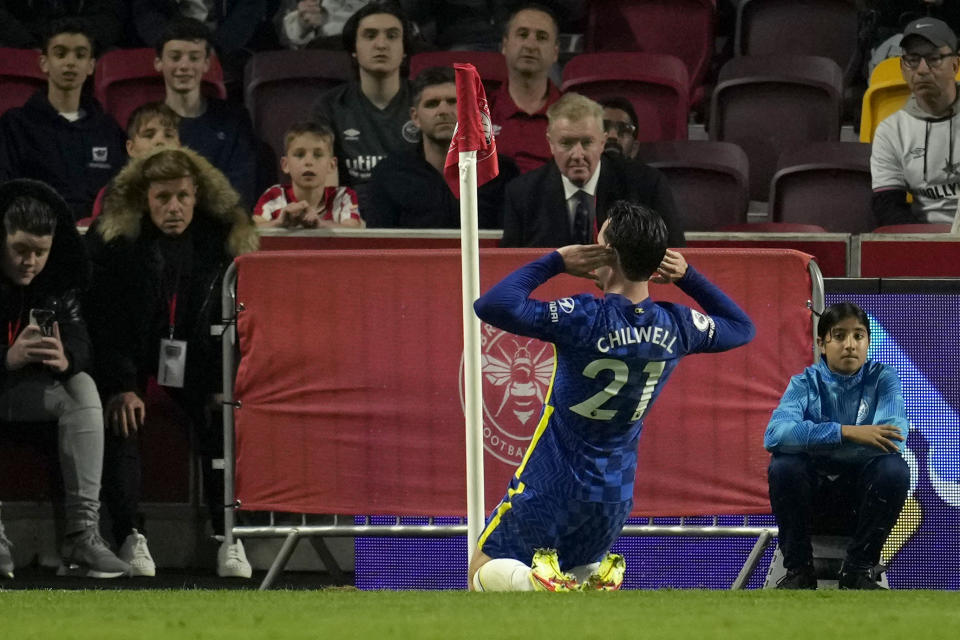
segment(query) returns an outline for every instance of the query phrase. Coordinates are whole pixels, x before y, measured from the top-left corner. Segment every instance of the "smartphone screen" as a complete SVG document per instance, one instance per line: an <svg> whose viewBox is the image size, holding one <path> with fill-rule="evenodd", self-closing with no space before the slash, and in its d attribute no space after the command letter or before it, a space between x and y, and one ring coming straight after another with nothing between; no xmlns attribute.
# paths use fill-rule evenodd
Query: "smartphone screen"
<svg viewBox="0 0 960 640"><path fill-rule="evenodd" d="M39 328L43 336L53 336L53 323L55 319L55 311L47 309L34 308L29 311L29 323Z"/></svg>

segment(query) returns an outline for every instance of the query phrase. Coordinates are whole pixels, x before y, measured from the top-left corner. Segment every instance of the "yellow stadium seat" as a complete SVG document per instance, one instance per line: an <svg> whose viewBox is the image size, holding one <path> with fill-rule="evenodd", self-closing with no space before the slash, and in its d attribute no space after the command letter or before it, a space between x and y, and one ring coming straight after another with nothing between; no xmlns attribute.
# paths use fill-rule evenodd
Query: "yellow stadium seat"
<svg viewBox="0 0 960 640"><path fill-rule="evenodd" d="M892 57L885 60L876 66L871 75L869 85L864 95L861 115L860 136L861 142L871 142L876 128L881 121L902 107L911 94L902 76L899 57ZM960 81L960 70L956 77Z"/></svg>

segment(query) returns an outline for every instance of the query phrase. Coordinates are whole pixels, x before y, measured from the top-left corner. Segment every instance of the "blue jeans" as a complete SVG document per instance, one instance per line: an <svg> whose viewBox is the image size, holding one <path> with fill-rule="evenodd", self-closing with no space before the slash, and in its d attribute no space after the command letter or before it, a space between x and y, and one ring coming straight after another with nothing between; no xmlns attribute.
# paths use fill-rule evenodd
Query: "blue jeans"
<svg viewBox="0 0 960 640"><path fill-rule="evenodd" d="M819 460L806 454L773 454L768 470L769 489L771 505L779 527L779 543L784 556L784 566L788 569L797 569L812 563L811 533L853 536L846 552L845 567L855 572L870 569L879 562L881 550L901 511L909 488L909 466L899 454L881 454L862 463L842 464Z"/></svg>

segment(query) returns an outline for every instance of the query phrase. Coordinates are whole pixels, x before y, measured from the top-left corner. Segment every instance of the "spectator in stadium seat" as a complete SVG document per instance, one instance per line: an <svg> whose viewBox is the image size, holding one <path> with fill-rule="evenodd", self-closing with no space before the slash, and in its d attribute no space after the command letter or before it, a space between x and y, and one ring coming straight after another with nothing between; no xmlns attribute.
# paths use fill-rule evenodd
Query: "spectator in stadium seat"
<svg viewBox="0 0 960 640"><path fill-rule="evenodd" d="M144 400L148 379L156 375L157 381L186 412L203 462L203 483L215 535L223 533L223 475L212 467L212 460L222 457L222 432L215 418L208 422L208 413L220 410L213 400L221 386L219 341L211 336L211 324L220 322L220 283L223 273L234 257L257 248L256 228L227 179L199 154L187 149L159 149L143 158L132 160L118 175L105 200L104 209L85 236L95 271L86 306L95 356L95 376L104 402L106 429L104 501L112 517L114 539L136 575L153 575L155 567L137 518L140 486L139 435L145 416ZM250 569L241 542L220 546L217 565L220 576L250 577Z"/></svg>
<svg viewBox="0 0 960 640"><path fill-rule="evenodd" d="M225 84L232 99L241 103L245 65L255 51L274 49L279 45L267 14L271 7L275 9L277 0L132 0L132 12L137 34L149 47L155 47L163 40L164 34L172 23L182 18L196 19L210 30L209 42L218 54Z"/></svg>
<svg viewBox="0 0 960 640"><path fill-rule="evenodd" d="M619 97L613 97L601 101L604 111L603 126L606 134L605 153L611 153L620 155L626 158L635 158L637 151L638 121L635 110L629 100Z"/></svg>
<svg viewBox="0 0 960 640"><path fill-rule="evenodd" d="M274 18L279 40L284 47L293 49L306 48L343 49L342 32L347 21L354 13L372 1L369 0L283 0Z"/></svg>
<svg viewBox="0 0 960 640"><path fill-rule="evenodd" d="M165 103L181 117L180 140L186 146L200 153L228 177L234 188L242 195L244 207L252 207L257 193L256 140L249 116L242 106L223 100L205 96L202 91L202 78L210 67L211 44L210 32L203 23L191 18L178 18L168 23L156 46L155 69L163 74L166 89Z"/></svg>
<svg viewBox="0 0 960 640"><path fill-rule="evenodd" d="M419 127L422 141L416 152L403 152L389 156L380 162L374 170L370 185L369 209L365 214L369 226L393 228L460 228L459 202L452 193L443 176L444 165L457 119L457 100L454 70L450 67L432 67L423 70L414 81L411 89L412 103L410 110L411 119ZM519 174L515 163L504 156L498 156L499 175L478 188L478 207L479 227L486 229L501 228L504 191L507 183Z"/></svg>
<svg viewBox="0 0 960 640"><path fill-rule="evenodd" d="M334 135L327 125L307 121L292 125L285 134L285 153L281 160L281 169L292 178L290 183L273 185L263 193L254 208L253 217L257 225L291 229L302 228L335 227L358 228L364 225L359 213L356 193L348 187L328 185L330 176L335 175L337 158L333 155Z"/></svg>
<svg viewBox="0 0 960 640"><path fill-rule="evenodd" d="M357 66L358 79L324 93L313 107L311 119L328 124L335 134L335 154L338 159L339 182L357 191L361 213L367 212L368 184L375 166L385 157L406 150L414 150L419 142L419 132L409 116L410 95L409 82L401 72L410 47L410 26L398 4L388 1L367 4L348 19L342 33L343 44Z"/></svg>
<svg viewBox="0 0 960 640"><path fill-rule="evenodd" d="M542 166L550 160L551 152L544 136L547 126L547 109L560 98L560 91L549 78L550 68L558 59L558 21L547 6L530 3L523 5L512 14L506 25L500 48L505 58L508 71L508 81L502 84L498 91L490 96L492 122L499 152L513 159L523 173Z"/></svg>
<svg viewBox="0 0 960 640"><path fill-rule="evenodd" d="M99 498L104 445L103 413L96 386L87 371L91 363L91 343L80 310L78 296L88 282L90 265L67 203L45 183L20 178L0 185L0 221L4 238L0 260L0 316L6 325L8 341L0 348L0 414L4 423L23 422L42 428L46 422L56 423L59 456L65 494L66 526L59 575L78 575L99 578L112 578L127 574L131 568L111 552L99 535ZM0 578L12 578L14 569L9 545L0 523Z"/></svg>
<svg viewBox="0 0 960 640"><path fill-rule="evenodd" d="M90 39L99 51L111 48L122 38L122 8L120 0L0 0L0 47L28 48L41 48L47 28L53 21L70 18Z"/></svg>
<svg viewBox="0 0 960 640"><path fill-rule="evenodd" d="M960 184L960 110L957 102L958 92L955 77L960 66L957 55L957 37L947 24L934 18L924 18L908 24L902 41L901 72L912 94L905 106L882 121L876 129L871 154L871 168L873 192L871 205L878 226L909 223L952 223L956 214ZM907 193L913 197L913 205L907 202Z"/></svg>
<svg viewBox="0 0 960 640"><path fill-rule="evenodd" d="M65 19L51 23L39 60L40 67L47 78L47 87L36 91L23 107L10 109L0 117L0 179L29 178L47 182L66 200L77 220L88 216L97 193L122 166L125 160L123 133L112 117L105 113L97 101L82 91L83 84L94 72L95 58L94 44L81 24Z"/></svg>
<svg viewBox="0 0 960 640"><path fill-rule="evenodd" d="M881 550L902 509L909 489L910 470L902 456L909 427L898 375L892 367L867 359L870 337L868 316L851 302L831 305L820 317L817 332L821 361L792 378L766 428L764 447L773 454L769 467L770 500L779 528L779 539L787 573L777 586L786 589L816 589L816 584L809 527L825 522L852 536L839 578L840 589L881 589L870 573L880 559Z"/></svg>
<svg viewBox="0 0 960 640"><path fill-rule="evenodd" d="M502 247L555 247L570 244L592 244L606 217L607 211L618 199L646 205L660 214L668 228L668 245L678 247L684 244L682 221L676 209L672 194L663 176L656 170L644 164L604 153L603 110L599 104L579 94L569 92L548 109L549 126L546 135L553 158L550 163L517 178L507 187L504 210Z"/></svg>
<svg viewBox="0 0 960 640"><path fill-rule="evenodd" d="M138 107L131 113L127 123L127 140L125 146L129 158L138 159L158 148L180 148L179 131L180 117L163 102L150 102ZM98 192L91 214L91 218L97 218L102 211L103 200L107 191L110 187L110 182Z"/></svg>
<svg viewBox="0 0 960 640"><path fill-rule="evenodd" d="M645 415L682 357L691 353L724 351L750 342L755 327L738 305L687 263L681 254L667 249L667 229L659 215L645 206L619 201L612 206L595 244L565 246L517 270L485 293L474 305L479 318L504 331L555 343L555 373L534 438L500 505L491 512L469 567L469 588L484 591L522 591L619 590L625 568L622 556L609 553L632 509L638 445ZM535 289L560 272L592 279L605 295L583 294L546 303L529 298ZM648 297L651 275L660 283L673 283L701 305L707 315L679 304L657 304Z"/></svg>

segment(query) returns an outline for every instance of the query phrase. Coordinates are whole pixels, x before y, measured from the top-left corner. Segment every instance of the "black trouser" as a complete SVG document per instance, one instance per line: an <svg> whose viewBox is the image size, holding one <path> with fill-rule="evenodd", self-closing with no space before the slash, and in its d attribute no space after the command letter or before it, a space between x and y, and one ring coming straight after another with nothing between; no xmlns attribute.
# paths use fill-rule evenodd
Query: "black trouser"
<svg viewBox="0 0 960 640"><path fill-rule="evenodd" d="M102 499L110 513L112 522L111 530L116 543L120 545L133 528L143 529L143 523L137 521L141 494L141 477L140 444L138 434L134 433L127 437L115 435L108 425L105 443L102 489ZM206 413L207 395L191 394L179 389L165 389L188 416L188 429L192 431L201 460L204 495L215 534L224 534L224 470L212 468L211 460L223 457L223 431L219 412L215 412L209 421Z"/></svg>
<svg viewBox="0 0 960 640"><path fill-rule="evenodd" d="M899 454L878 455L863 463L843 464L824 462L805 454L773 454L768 470L769 489L771 504L779 529L779 544L784 556L784 566L788 569L797 569L812 563L811 532L838 535L849 535L853 537L846 551L845 566L854 571L868 570L879 562L881 550L903 507L909 487L910 474L908 465Z"/></svg>

